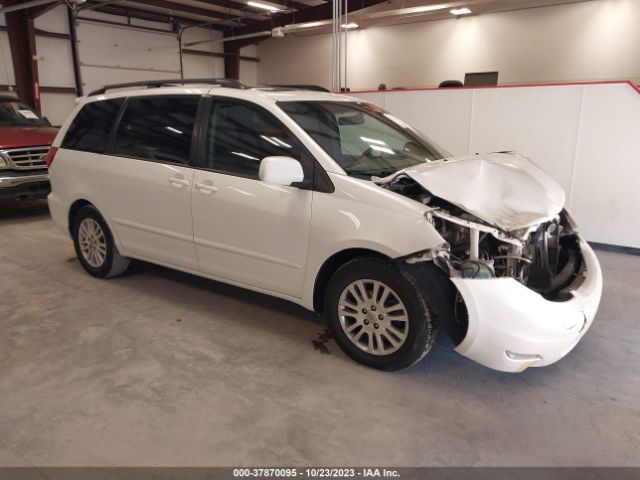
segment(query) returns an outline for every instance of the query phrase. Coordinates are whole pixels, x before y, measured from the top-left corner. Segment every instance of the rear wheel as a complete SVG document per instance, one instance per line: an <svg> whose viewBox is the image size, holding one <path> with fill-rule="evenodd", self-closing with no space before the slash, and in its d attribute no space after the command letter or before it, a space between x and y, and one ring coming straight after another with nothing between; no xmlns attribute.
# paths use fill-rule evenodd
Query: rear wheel
<svg viewBox="0 0 640 480"><path fill-rule="evenodd" d="M126 257L121 256L118 252L111 233L105 221L95 207L88 205L81 208L74 218L72 232L76 254L81 264L88 273L95 277L104 278L112 277L124 273L129 266L130 260Z"/></svg>
<svg viewBox="0 0 640 480"><path fill-rule="evenodd" d="M336 341L351 358L365 365L382 370L398 370L407 368L416 363L428 353L435 339L435 331L430 310L426 300L412 276L396 267L392 262L378 258L357 258L345 264L331 278L325 295L324 315Z"/></svg>

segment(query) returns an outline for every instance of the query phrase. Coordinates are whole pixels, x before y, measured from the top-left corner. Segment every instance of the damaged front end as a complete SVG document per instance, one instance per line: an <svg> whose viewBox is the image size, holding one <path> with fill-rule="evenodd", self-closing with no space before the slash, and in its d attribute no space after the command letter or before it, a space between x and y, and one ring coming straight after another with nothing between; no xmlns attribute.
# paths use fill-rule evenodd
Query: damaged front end
<svg viewBox="0 0 640 480"><path fill-rule="evenodd" d="M526 328L531 328L531 336L536 337L539 329L545 330L550 319L536 320L542 315L556 319L562 337L565 329L583 333L595 314L600 297L601 283L599 267L589 247L579 236L574 222L567 211L563 209L564 194L558 185L528 160L513 154L492 154L481 158L471 157L444 161L398 172L392 176L374 181L380 186L421 203L427 207L425 216L445 242L440 247L406 259L409 264L430 260L446 273L456 287L449 311L447 330L461 353L492 368L508 371L518 371L527 366L548 364L565 354L574 344L567 347L565 339L558 348L563 352L551 351L510 340L509 328L516 328L517 315L522 308L528 325L515 336L526 337ZM587 278L587 269L593 276L587 301L571 301ZM498 353L485 351L490 347L478 347L482 341L495 347L496 341L492 336L504 339ZM565 305L577 307L569 312ZM585 249L590 257L585 261ZM485 282L493 278L497 283ZM564 305L555 310L553 305Z"/></svg>
<svg viewBox="0 0 640 480"><path fill-rule="evenodd" d="M448 160L404 170L384 179L377 179L376 184L417 201L428 207L425 216L446 242L447 249L437 249L430 254L435 262L453 278L484 278L511 277L552 301L567 299L565 288L575 280L582 262L575 223L564 208L564 194L558 185L525 158L511 153Z"/></svg>
<svg viewBox="0 0 640 480"><path fill-rule="evenodd" d="M493 278L506 277L513 278L551 301L562 301L570 298L570 293L566 290L569 285L573 285L579 275L582 260L577 233L568 213L564 210L553 219L518 231L506 232L491 226L451 205L441 205L426 212L427 219L447 242L449 247L448 255L437 255L436 263L453 278ZM448 202L432 198L432 204Z"/></svg>

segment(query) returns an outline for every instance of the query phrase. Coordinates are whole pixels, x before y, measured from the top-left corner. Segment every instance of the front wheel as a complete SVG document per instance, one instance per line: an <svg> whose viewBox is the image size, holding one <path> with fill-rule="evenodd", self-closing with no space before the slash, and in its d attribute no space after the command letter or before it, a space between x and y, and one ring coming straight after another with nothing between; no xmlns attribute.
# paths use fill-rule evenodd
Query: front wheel
<svg viewBox="0 0 640 480"><path fill-rule="evenodd" d="M422 359L432 347L435 337L431 311L424 296L413 277L386 260L372 257L352 259L335 272L330 281L324 298L324 316L337 343L352 359L373 368L390 371L408 368Z"/></svg>
<svg viewBox="0 0 640 480"><path fill-rule="evenodd" d="M88 205L81 208L75 216L72 228L72 234L77 257L86 271L94 277L105 278L116 276L124 272L128 268L130 260L126 257L121 256L117 250L111 233L104 219L95 207Z"/></svg>

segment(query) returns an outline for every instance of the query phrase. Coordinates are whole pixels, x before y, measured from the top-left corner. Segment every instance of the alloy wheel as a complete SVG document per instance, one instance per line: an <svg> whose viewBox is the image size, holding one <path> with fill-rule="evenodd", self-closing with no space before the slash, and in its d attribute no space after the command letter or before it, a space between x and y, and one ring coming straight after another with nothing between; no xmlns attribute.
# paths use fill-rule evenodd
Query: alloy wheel
<svg viewBox="0 0 640 480"><path fill-rule="evenodd" d="M351 283L343 290L338 303L338 315L342 329L351 342L362 350L370 354L379 356L392 354L400 349L407 339L409 328L409 319L407 309L399 297L390 287L379 281L368 279L361 279Z"/></svg>
<svg viewBox="0 0 640 480"><path fill-rule="evenodd" d="M86 218L81 221L78 230L78 240L81 252L84 259L89 265L95 268L99 268L105 263L107 252L107 247L105 235L101 227L98 222L91 218Z"/></svg>

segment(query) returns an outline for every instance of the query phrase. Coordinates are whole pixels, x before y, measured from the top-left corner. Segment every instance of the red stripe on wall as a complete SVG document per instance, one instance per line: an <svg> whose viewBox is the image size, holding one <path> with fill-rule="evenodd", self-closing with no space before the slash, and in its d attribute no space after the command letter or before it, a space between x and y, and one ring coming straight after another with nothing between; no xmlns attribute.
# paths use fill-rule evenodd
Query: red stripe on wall
<svg viewBox="0 0 640 480"><path fill-rule="evenodd" d="M529 84L511 85L485 86L462 87L442 88L434 87L381 90L363 90L347 92L334 92L337 93L345 94L368 93L396 93L418 91L469 90L480 89L520 88L533 87L546 87L569 86L592 85L628 84L632 88L640 95L640 87L639 87L629 80L616 80L614 81L577 82L563 83Z"/></svg>

